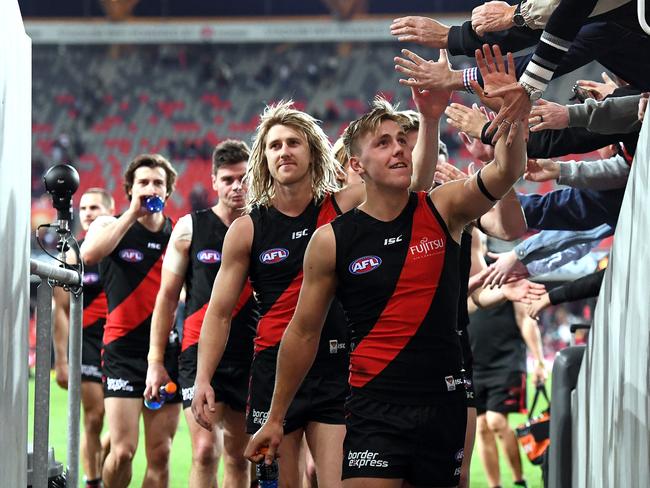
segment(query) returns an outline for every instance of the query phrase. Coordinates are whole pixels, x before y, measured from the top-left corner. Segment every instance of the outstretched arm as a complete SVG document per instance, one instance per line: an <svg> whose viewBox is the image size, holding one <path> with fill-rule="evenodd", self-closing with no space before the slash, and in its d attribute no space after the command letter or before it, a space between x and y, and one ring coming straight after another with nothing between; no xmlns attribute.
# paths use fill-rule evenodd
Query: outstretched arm
<svg viewBox="0 0 650 488"><path fill-rule="evenodd" d="M299 298L294 315L285 331L279 348L275 387L268 419L261 429L254 435L245 451L245 456L255 462L259 462L265 459L270 462L274 457L282 438L284 418L291 402L315 358L322 328L336 289L336 245L334 233L331 224L318 229L312 237L305 253L303 268L304 276Z"/></svg>
<svg viewBox="0 0 650 488"><path fill-rule="evenodd" d="M598 0L561 0L559 4L550 17L533 56L518 81L489 95L503 97L505 102L495 120L492 124L491 129L495 129L504 120L512 122L529 117L531 99L538 99L545 90L553 77L556 69L562 62L563 58L568 51L574 39L596 4ZM497 130L494 138L499 138L504 133Z"/></svg>
<svg viewBox="0 0 650 488"><path fill-rule="evenodd" d="M522 130L515 124L510 124L509 128L513 141L509 147L503 141L499 141L495 148L495 160L487 165L475 175L464 181L453 182L439 187L431 193L431 197L447 224L453 235L459 235L459 231L466 223L476 219L488 211L498 199L502 198L524 172L526 159L525 144ZM499 49L495 45L494 56L486 44L483 53L477 52L477 59L486 79L494 86L507 84L514 78L512 64L512 54L508 55L508 71Z"/></svg>
<svg viewBox="0 0 650 488"><path fill-rule="evenodd" d="M438 160L439 142L439 121L446 108L451 95L451 91L434 91L412 88L412 96L419 113L419 125L417 141L413 150L413 175L410 189L414 191L426 191L431 188ZM445 51L441 49L439 61L447 59Z"/></svg>

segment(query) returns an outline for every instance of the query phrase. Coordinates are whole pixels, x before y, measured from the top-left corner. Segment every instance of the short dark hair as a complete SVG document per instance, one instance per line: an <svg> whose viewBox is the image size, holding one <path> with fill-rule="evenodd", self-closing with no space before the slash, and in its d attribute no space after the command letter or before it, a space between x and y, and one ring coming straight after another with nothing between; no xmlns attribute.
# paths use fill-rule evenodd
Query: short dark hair
<svg viewBox="0 0 650 488"><path fill-rule="evenodd" d="M115 206L113 197L111 195L106 189L97 187L93 187L86 190L82 195L91 194L97 194L101 196L102 203L107 210L113 210Z"/></svg>
<svg viewBox="0 0 650 488"><path fill-rule="evenodd" d="M176 171L168 160L160 154L142 154L135 157L128 166L124 174L124 188L127 196L130 200L130 194L134 181L134 174L137 169L144 166L146 167L153 168L160 167L166 172L166 184L167 196L169 197L174 190L177 175Z"/></svg>
<svg viewBox="0 0 650 488"><path fill-rule="evenodd" d="M246 143L240 140L229 139L222 142L215 147L212 157L212 173L216 174L219 168L225 165L229 165L236 164L243 161L247 162L250 156L250 149Z"/></svg>

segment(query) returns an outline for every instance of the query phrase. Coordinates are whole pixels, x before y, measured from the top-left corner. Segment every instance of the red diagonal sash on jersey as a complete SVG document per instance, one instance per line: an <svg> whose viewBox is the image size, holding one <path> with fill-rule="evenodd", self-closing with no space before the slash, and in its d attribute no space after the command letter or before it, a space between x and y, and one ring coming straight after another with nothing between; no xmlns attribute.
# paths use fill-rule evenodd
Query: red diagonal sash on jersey
<svg viewBox="0 0 650 488"><path fill-rule="evenodd" d="M302 268L285 290L278 298L273 305L258 322L257 335L255 338L255 352L256 354L262 350L277 345L280 341L285 330L294 313L303 279L303 272ZM327 194L320 207L316 225L316 229L327 224L337 217L337 212L333 204L331 196Z"/></svg>
<svg viewBox="0 0 650 488"><path fill-rule="evenodd" d="M149 270L144 278L141 282L116 308L109 312L105 328L104 339L105 345L123 336L136 328L152 314L154 308L156 296L160 287L163 254Z"/></svg>
<svg viewBox="0 0 650 488"><path fill-rule="evenodd" d="M209 303L206 303L198 310L187 317L184 322L182 348L183 351L194 344L198 343L203 322ZM252 287L248 279L233 311L232 318L234 319L252 296Z"/></svg>
<svg viewBox="0 0 650 488"><path fill-rule="evenodd" d="M426 252L432 229L439 229L440 225L429 209L425 199L426 193L420 193L417 208L413 215L412 234L405 261L393 294L389 300L373 328L359 343L351 354L350 379L351 386L361 388L378 375L403 349L417 332L429 309L436 292L444 263L444 244L441 252Z"/></svg>
<svg viewBox="0 0 650 488"><path fill-rule="evenodd" d="M93 324L100 319L106 319L108 311L107 300L106 293L103 291L97 295L83 311L83 328L87 327Z"/></svg>

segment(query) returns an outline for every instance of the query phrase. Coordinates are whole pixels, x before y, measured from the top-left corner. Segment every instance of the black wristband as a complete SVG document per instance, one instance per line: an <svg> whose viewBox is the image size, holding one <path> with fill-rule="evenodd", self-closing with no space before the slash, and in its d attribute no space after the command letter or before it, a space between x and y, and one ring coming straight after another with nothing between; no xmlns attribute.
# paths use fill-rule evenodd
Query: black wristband
<svg viewBox="0 0 650 488"><path fill-rule="evenodd" d="M479 216L475 221L476 228L480 231L485 234L487 234L481 224L481 217L483 216Z"/></svg>
<svg viewBox="0 0 650 488"><path fill-rule="evenodd" d="M493 132L489 134L488 135L487 130L492 121L488 121L483 127L482 131L481 132L481 142L484 144L493 146L492 141L494 133Z"/></svg>
<svg viewBox="0 0 650 488"><path fill-rule="evenodd" d="M492 195L487 189L485 186L481 176L482 167L477 173L477 182L479 189L487 199L495 203L498 199L492 196Z"/></svg>

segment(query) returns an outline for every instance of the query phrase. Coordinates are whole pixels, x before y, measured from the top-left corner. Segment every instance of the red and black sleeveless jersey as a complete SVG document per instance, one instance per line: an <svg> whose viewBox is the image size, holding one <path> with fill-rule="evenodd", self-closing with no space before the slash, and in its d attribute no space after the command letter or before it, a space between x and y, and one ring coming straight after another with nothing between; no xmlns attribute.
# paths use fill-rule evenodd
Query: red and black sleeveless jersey
<svg viewBox="0 0 650 488"><path fill-rule="evenodd" d="M127 232L112 253L101 261L99 266L107 297L108 313L103 340L105 345L119 339L126 341L130 350L148 351L151 320L157 293L160 287L163 256L172 231L172 221L167 217L161 232L152 232L145 228L140 222L136 221Z"/></svg>
<svg viewBox="0 0 650 488"><path fill-rule="evenodd" d="M311 202L298 217L289 217L272 207L256 207L250 214L254 227L254 235L251 251L249 275L260 306L260 315L255 342L255 354L258 355L264 351L268 354L277 355L279 344L285 330L295 311L303 278L302 266L305 251L310 238L317 228L330 222L341 213L332 196L327 196L321 203ZM317 355L310 373L330 372L338 375L347 368L346 321L339 302L335 300L332 304L324 325Z"/></svg>
<svg viewBox="0 0 650 488"><path fill-rule="evenodd" d="M221 256L224 238L228 228L210 208L192 213L192 239L189 251L190 262L187 270L185 283L187 295L185 309L185 319L183 332L182 351L198 342L201 328L210 298L213 284L221 264ZM251 285L247 282L233 313L230 334L222 361L250 364L253 352L253 341L259 316Z"/></svg>
<svg viewBox="0 0 650 488"><path fill-rule="evenodd" d="M350 361L350 385L355 391L381 401L410 404L426 404L445 393L462 389L461 368L461 354L457 328L459 281L459 246L452 238L427 193L411 193L407 206L397 218L389 222L380 221L357 209L348 212L332 222L336 240L336 271L338 279L338 293L348 320L351 346Z"/></svg>
<svg viewBox="0 0 650 488"><path fill-rule="evenodd" d="M83 282L83 329L95 325L99 325L104 326L108 312L106 295L103 287L98 265L84 265ZM83 244L83 240L79 240L79 246Z"/></svg>

